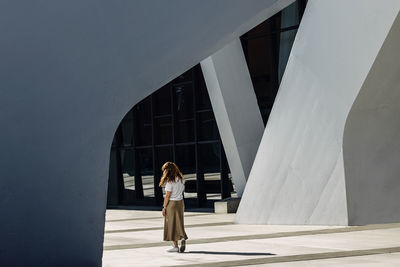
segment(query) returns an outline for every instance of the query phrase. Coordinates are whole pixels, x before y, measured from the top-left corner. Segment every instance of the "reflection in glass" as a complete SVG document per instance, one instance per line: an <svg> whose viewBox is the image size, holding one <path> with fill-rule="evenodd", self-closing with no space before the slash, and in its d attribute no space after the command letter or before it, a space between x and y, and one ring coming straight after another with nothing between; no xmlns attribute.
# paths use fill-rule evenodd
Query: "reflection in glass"
<svg viewBox="0 0 400 267"><path fill-rule="evenodd" d="M193 118L193 88L192 84L188 84L184 85L178 85L174 86L174 90L176 95L175 97L176 101L176 112L177 120L187 119L189 118Z"/></svg>
<svg viewBox="0 0 400 267"><path fill-rule="evenodd" d="M144 197L154 197L154 185L153 164L153 154L152 149L138 149L138 159L140 167L140 171L142 179L143 187Z"/></svg>
<svg viewBox="0 0 400 267"><path fill-rule="evenodd" d="M132 150L120 150L121 163L123 179L124 183L124 188L127 189L133 190L135 189L134 184L134 151Z"/></svg>

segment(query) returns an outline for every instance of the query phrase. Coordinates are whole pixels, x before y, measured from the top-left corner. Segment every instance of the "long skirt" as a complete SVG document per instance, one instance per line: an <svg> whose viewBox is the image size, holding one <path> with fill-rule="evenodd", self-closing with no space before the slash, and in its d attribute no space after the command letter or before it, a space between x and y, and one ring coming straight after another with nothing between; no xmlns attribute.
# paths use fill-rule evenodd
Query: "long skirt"
<svg viewBox="0 0 400 267"><path fill-rule="evenodd" d="M184 201L182 200L174 201L176 200L170 200L166 208L166 215L164 218L164 241L177 241L183 239L188 239L184 229Z"/></svg>

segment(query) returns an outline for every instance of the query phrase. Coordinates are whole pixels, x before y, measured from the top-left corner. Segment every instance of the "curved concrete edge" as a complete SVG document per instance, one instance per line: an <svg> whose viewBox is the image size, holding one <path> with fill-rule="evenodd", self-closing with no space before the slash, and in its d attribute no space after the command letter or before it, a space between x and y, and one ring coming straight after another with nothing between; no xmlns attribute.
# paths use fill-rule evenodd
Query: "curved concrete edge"
<svg viewBox="0 0 400 267"><path fill-rule="evenodd" d="M349 221L349 225L360 225L364 224L398 222L400 221L400 86L400 54L398 50L400 46L400 15L398 15L381 49L378 54L372 67L349 113L344 131L343 142L347 200Z"/></svg>
<svg viewBox="0 0 400 267"><path fill-rule="evenodd" d="M0 31L2 35L0 46L0 122L2 126L0 142L0 208L2 215L0 222L0 265L18 265L53 266L62 264L70 266L100 266L101 262L110 150L111 143L116 129L122 118L137 102L258 24L282 3L289 4L292 0L243 1L239 0L201 1L121 1L115 2L90 0L86 1L26 1L0 1Z"/></svg>
<svg viewBox="0 0 400 267"><path fill-rule="evenodd" d="M387 1L383 3L376 1L356 1L349 5L347 1L311 1L308 4L295 40L278 94L253 165L235 220L238 223L261 224L296 224L349 225L349 220L347 198L351 191L346 190L346 182L342 150L345 123L351 107L367 76L400 8L399 1Z"/></svg>

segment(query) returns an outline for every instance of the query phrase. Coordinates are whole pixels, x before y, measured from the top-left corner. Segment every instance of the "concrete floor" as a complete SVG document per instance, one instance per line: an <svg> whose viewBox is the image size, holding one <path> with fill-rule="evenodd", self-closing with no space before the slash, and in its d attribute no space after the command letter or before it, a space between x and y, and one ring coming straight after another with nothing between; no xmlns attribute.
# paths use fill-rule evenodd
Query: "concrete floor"
<svg viewBox="0 0 400 267"><path fill-rule="evenodd" d="M308 226L237 225L233 224L234 214L222 214L186 212L185 217L186 232L189 238L186 253L167 253L170 244L162 241L162 233L163 219L160 211L107 210L105 232L103 266L250 266L286 266L290 267L301 266L400 266L400 224L371 225L356 227Z"/></svg>

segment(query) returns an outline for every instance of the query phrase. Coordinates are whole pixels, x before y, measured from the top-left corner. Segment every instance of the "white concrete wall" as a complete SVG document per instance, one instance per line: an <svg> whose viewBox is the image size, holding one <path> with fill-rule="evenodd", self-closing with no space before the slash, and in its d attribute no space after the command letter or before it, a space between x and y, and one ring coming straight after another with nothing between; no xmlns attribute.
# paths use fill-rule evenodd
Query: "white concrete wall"
<svg viewBox="0 0 400 267"><path fill-rule="evenodd" d="M349 113L344 131L343 148L349 223L353 225L362 224L400 222L400 83L400 16L398 15Z"/></svg>
<svg viewBox="0 0 400 267"><path fill-rule="evenodd" d="M346 225L353 222L349 219L342 146L345 123L351 107L367 76L400 8L400 2L393 0L379 1L369 0L345 1L347 0L325 1L310 0L308 4L294 43L286 70L265 131L235 220L240 223L269 224L323 224Z"/></svg>
<svg viewBox="0 0 400 267"><path fill-rule="evenodd" d="M0 1L0 211L0 265L39 266L99 266L101 261L110 149L115 130L123 117L138 101L201 61L287 5L293 0L254 0L248 1L234 0L204 1L156 0L120 1L90 0L84 1L23 0L19 1Z"/></svg>
<svg viewBox="0 0 400 267"><path fill-rule="evenodd" d="M201 66L219 131L225 151L235 187L238 197L242 196L254 159L262 137L264 126L244 54L239 38L238 38L201 62Z"/></svg>

